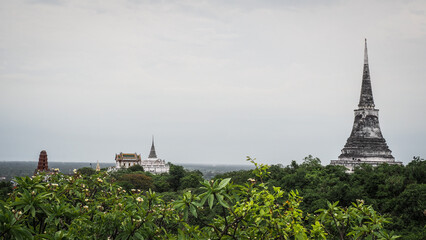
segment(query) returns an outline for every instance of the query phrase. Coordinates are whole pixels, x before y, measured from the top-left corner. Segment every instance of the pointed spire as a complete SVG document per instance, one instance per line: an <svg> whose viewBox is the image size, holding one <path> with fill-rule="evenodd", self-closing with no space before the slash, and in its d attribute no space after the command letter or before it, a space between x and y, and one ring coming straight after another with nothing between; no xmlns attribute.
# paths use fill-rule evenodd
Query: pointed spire
<svg viewBox="0 0 426 240"><path fill-rule="evenodd" d="M97 162L96 171L100 171L100 167L99 160L97 160Z"/></svg>
<svg viewBox="0 0 426 240"><path fill-rule="evenodd" d="M367 44L367 39L365 39L365 43L364 58L364 65L367 64L368 66L368 59Z"/></svg>
<svg viewBox="0 0 426 240"><path fill-rule="evenodd" d="M157 157L154 144L154 136L152 136L152 144L150 153L148 158L157 158Z"/></svg>
<svg viewBox="0 0 426 240"><path fill-rule="evenodd" d="M361 109L362 108L373 108L375 107L373 97L371 83L369 69L368 57L367 46L367 39L365 39L364 61L362 84L361 90L360 99L358 107Z"/></svg>

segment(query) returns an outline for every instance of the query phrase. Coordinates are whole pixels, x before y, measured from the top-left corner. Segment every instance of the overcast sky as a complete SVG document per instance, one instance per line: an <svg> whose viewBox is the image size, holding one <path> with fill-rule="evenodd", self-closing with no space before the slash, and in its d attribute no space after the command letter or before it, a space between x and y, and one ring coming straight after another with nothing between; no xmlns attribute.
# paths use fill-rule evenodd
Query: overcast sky
<svg viewBox="0 0 426 240"><path fill-rule="evenodd" d="M250 156L263 163L288 165L293 159L299 162L309 154L321 158L323 166L337 158L351 132L354 115L359 99L362 75L364 38L368 39L369 58L373 92L382 132L396 160L407 163L415 156L426 157L426 4L425 0L411 1L296 1L225 1L129 1L0 0L0 161L16 160L37 161L40 150L47 150L49 161L96 161L113 163L115 154L121 152L136 152L147 158L153 134L158 156L173 163L246 164L245 157Z"/></svg>

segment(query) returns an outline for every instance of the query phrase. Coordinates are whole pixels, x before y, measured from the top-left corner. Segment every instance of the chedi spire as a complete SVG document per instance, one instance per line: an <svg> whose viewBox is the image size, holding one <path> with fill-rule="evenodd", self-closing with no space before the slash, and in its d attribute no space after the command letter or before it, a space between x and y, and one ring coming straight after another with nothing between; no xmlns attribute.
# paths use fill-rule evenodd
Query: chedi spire
<svg viewBox="0 0 426 240"><path fill-rule="evenodd" d="M96 171L100 171L100 167L99 160L97 160Z"/></svg>
<svg viewBox="0 0 426 240"><path fill-rule="evenodd" d="M367 40L365 39L364 60L363 72L362 83L360 98L360 100L358 106L360 108L374 108L375 106L373 98L371 83L368 59L367 44Z"/></svg>
<svg viewBox="0 0 426 240"><path fill-rule="evenodd" d="M157 157L154 144L154 137L152 137L152 144L149 156L148 158L157 158Z"/></svg>

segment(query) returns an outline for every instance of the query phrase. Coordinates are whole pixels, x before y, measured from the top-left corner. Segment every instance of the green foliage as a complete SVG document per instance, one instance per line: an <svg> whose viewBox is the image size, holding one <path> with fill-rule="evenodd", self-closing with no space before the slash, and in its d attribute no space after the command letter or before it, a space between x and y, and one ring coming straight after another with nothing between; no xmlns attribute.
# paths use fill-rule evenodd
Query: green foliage
<svg viewBox="0 0 426 240"><path fill-rule="evenodd" d="M159 192L167 192L171 190L170 185L168 180L169 176L168 174L161 174L159 175L154 175L153 178L155 190Z"/></svg>
<svg viewBox="0 0 426 240"><path fill-rule="evenodd" d="M0 181L0 200L5 200L12 191L12 183L9 181Z"/></svg>
<svg viewBox="0 0 426 240"><path fill-rule="evenodd" d="M125 174L121 175L118 179L119 180L118 184L128 191L132 189L136 189L145 190L153 189L154 187L153 181L151 177L144 174L136 173L132 174Z"/></svg>
<svg viewBox="0 0 426 240"><path fill-rule="evenodd" d="M185 170L182 166L175 165L171 165L170 169L170 173L165 173L154 175L148 172L142 172L143 168L138 165L136 165L126 169L120 169L111 173L111 177L116 180L117 180L118 184L127 190L133 189L135 188L145 190L151 189L160 192L176 192L181 190L197 188L202 185L200 183L203 179L202 173L198 170L194 171L189 171Z"/></svg>
<svg viewBox="0 0 426 240"><path fill-rule="evenodd" d="M77 172L82 175L90 176L96 173L96 170L90 167L85 167L78 169Z"/></svg>
<svg viewBox="0 0 426 240"><path fill-rule="evenodd" d="M426 165L425 160L419 157L413 157L413 160L408 164L406 168L408 172L408 179L412 182L414 182L420 184L426 184Z"/></svg>
<svg viewBox="0 0 426 240"><path fill-rule="evenodd" d="M424 160L419 159L407 167L382 165L376 168L364 166L348 176L341 167L333 166L322 167L319 160L310 156L301 164L293 163L287 167L258 164L252 159L247 159L256 166L252 172L241 171L232 176L199 182L201 175L197 172L189 172L178 166L174 167L170 174L154 175L126 170L112 173L98 172L91 175L80 175L81 171L73 176L60 174L35 176L15 179L18 185L5 202L0 202L0 239L393 239L397 238L395 233L387 231L387 227L405 235L403 239L419 239L424 233L425 186L421 173L415 170L424 167ZM374 210L379 208L389 214L385 217ZM364 199L352 204L355 199ZM161 189L159 194L152 190Z"/></svg>
<svg viewBox="0 0 426 240"><path fill-rule="evenodd" d="M219 174L214 177L214 179L221 179L228 178L232 178L232 180L235 184L239 184L242 185L246 183L248 178L255 178L255 175L254 175L252 170L241 170L239 171L234 171L222 174Z"/></svg>
<svg viewBox="0 0 426 240"><path fill-rule="evenodd" d="M168 180L169 186L170 186L172 191L177 191L179 188L181 183L181 179L185 176L185 171L183 167L181 166L170 164L169 176Z"/></svg>
<svg viewBox="0 0 426 240"><path fill-rule="evenodd" d="M137 164L138 165L134 165L128 168L129 171L132 172L136 172L140 171L138 172L143 172L144 170L142 166Z"/></svg>
<svg viewBox="0 0 426 240"><path fill-rule="evenodd" d="M16 212L16 210L11 210L5 206L0 202L0 239L34 239L29 229L25 227L25 225L22 219L24 216L22 211Z"/></svg>
<svg viewBox="0 0 426 240"><path fill-rule="evenodd" d="M272 165L267 168L263 181L271 186L280 187L287 192L297 189L303 199L299 206L302 211L311 213L318 209L324 209L328 207L327 202L338 202L341 207L351 207L353 202L357 199L362 199L381 213L386 214L391 220L387 225L389 229L395 230L396 234L401 235L408 239L418 239L424 235L426 223L425 205L426 199L425 181L426 177L426 161L417 156L406 166L384 164L377 167L369 165L363 165L355 170L353 174L345 173L346 169L341 166L322 166L318 158L309 156L303 159L303 163L299 165L294 161L288 166ZM234 183L243 184L250 178L260 182L261 178L250 171L239 171L217 176L222 178L231 177ZM315 224L314 220L309 220L311 225Z"/></svg>
<svg viewBox="0 0 426 240"><path fill-rule="evenodd" d="M197 171L193 171L195 172L190 172L185 174L185 176L180 179L180 185L178 188L181 190L189 188L196 188L200 186L200 182L203 181L202 175L201 172Z"/></svg>
<svg viewBox="0 0 426 240"><path fill-rule="evenodd" d="M375 239L394 239L399 238L393 232L389 233L383 228L385 223L389 223L389 220L377 214L371 206L365 205L363 200L358 200L357 203L353 203L353 205L347 208L338 207L338 201L332 204L328 202L328 209L320 209L315 212L320 213L315 220L324 225L325 230L330 237L329 239L339 239L343 240L349 237L355 239L364 239L368 238Z"/></svg>

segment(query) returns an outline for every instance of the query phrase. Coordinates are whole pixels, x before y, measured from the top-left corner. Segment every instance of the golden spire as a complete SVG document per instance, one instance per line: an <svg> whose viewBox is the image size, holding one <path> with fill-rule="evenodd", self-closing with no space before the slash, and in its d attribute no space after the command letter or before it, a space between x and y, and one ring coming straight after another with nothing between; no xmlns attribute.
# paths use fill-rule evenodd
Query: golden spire
<svg viewBox="0 0 426 240"><path fill-rule="evenodd" d="M96 171L100 171L100 167L99 160L97 160L97 162Z"/></svg>

